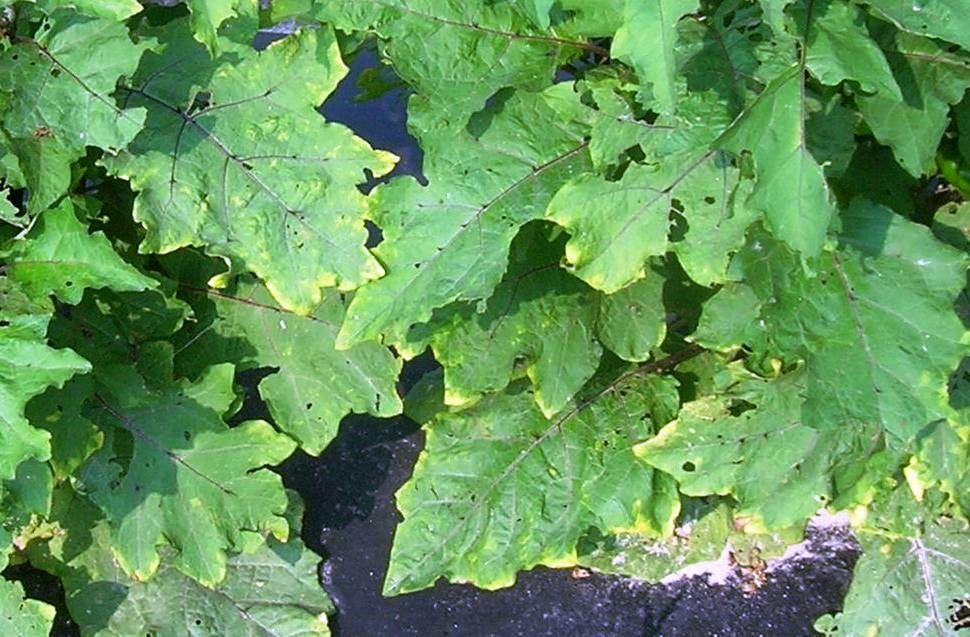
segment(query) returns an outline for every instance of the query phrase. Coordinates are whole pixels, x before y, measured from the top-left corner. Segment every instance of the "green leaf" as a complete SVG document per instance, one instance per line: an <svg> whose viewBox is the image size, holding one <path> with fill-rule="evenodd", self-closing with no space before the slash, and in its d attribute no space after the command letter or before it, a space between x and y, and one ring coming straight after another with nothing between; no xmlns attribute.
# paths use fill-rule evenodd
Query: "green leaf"
<svg viewBox="0 0 970 637"><path fill-rule="evenodd" d="M95 389L91 376L81 376L71 380L59 389L49 389L29 403L26 412L27 417L36 427L46 430L50 435L51 452L49 462L58 481L68 480L83 463L102 446L104 441L104 434L98 427L82 414L82 404L93 397Z"/></svg>
<svg viewBox="0 0 970 637"><path fill-rule="evenodd" d="M850 201L857 196L888 207L905 216L913 216L915 193L919 190L920 182L900 166L896 161L891 150L871 138L860 143L856 143L854 152L844 174L833 180L833 187L840 201Z"/></svg>
<svg viewBox="0 0 970 637"><path fill-rule="evenodd" d="M61 0L36 0L38 5L50 12L60 7L74 7L80 14L117 21L122 21L142 11L142 5L136 0L71 0L67 1Z"/></svg>
<svg viewBox="0 0 970 637"><path fill-rule="evenodd" d="M264 637L328 636L327 615L335 610L319 584L317 574L319 557L307 550L297 537L284 544L269 537L252 552L232 556L227 563L225 580L213 587L206 587L172 567L173 551L163 550L166 560L154 576L145 582L129 578L117 563L110 529L91 502L66 488L60 488L56 497L53 518L59 526L58 533L47 543L30 545L27 553L34 564L62 578L66 588L68 608L84 634L99 637L125 637L150 634L160 637L178 637L195 634Z"/></svg>
<svg viewBox="0 0 970 637"><path fill-rule="evenodd" d="M811 154L823 167L826 177L830 178L843 176L848 167L857 148L855 137L855 132L861 119L857 112L843 105L841 96L837 93L826 97L810 95L806 100L806 110L808 114L806 122L806 144Z"/></svg>
<svg viewBox="0 0 970 637"><path fill-rule="evenodd" d="M970 213L970 202L963 202L942 207L938 210L933 221L932 230L935 236L942 241L966 252L970 252Z"/></svg>
<svg viewBox="0 0 970 637"><path fill-rule="evenodd" d="M20 463L15 478L0 483L0 570L7 567L11 554L15 548L22 549L36 534L37 529L43 524L39 522L50 513L53 482L50 466L33 458Z"/></svg>
<svg viewBox="0 0 970 637"><path fill-rule="evenodd" d="M365 169L381 176L393 166L393 156L369 146L343 126L324 122L314 110L347 72L330 29L308 30L275 43L263 52L230 52L214 60L185 33L184 21L176 20L162 33L163 51L146 55L127 92L129 103L143 105L149 112L148 124L123 155L103 161L113 174L127 178L138 193L133 214L149 231L139 250L164 253L189 245L204 246L209 254L228 258L261 277L281 306L306 315L321 302L321 287L337 286L347 291L384 272L364 247L366 200L355 186L365 179Z"/></svg>
<svg viewBox="0 0 970 637"><path fill-rule="evenodd" d="M550 25L550 12L556 0L527 0L525 9L536 25L542 29L548 29Z"/></svg>
<svg viewBox="0 0 970 637"><path fill-rule="evenodd" d="M576 542L590 526L608 530L633 529L657 534L670 532L680 504L669 477L650 470L631 453L632 443L652 433L651 414L665 402L677 402L675 381L661 376L638 382L622 377L602 390L579 401L553 421L544 418L521 383L487 397L466 411L442 414L427 427L427 441L411 479L397 494L397 504L404 517L396 533L384 590L391 595L428 587L440 576L490 589L512 585L516 571L537 565L562 566L576 563Z"/></svg>
<svg viewBox="0 0 970 637"><path fill-rule="evenodd" d="M344 305L337 294L328 294L321 305L310 315L300 316L281 309L264 287L247 278L239 278L228 290L207 289L203 292L212 301L214 313L211 323L201 323L195 333L187 336L190 347L184 350L183 357L208 364L217 361L230 361L245 368L270 366L280 368L260 381L259 390L279 428L294 437L307 452L319 454L336 434L341 418L350 413L369 413L377 418L400 414L403 407L394 387L402 364L386 347L374 342L362 343L344 351L334 350L334 342L345 313Z"/></svg>
<svg viewBox="0 0 970 637"><path fill-rule="evenodd" d="M805 5L800 4L793 13L795 22L802 34L806 51L805 64L808 70L824 84L835 86L846 80L854 80L864 92L877 94L886 99L902 100L903 96L883 52L872 39L865 24L864 14L858 6L836 0L811 0Z"/></svg>
<svg viewBox="0 0 970 637"><path fill-rule="evenodd" d="M27 224L20 218L20 211L9 199L9 190L5 188L0 191L0 220L19 227L23 227Z"/></svg>
<svg viewBox="0 0 970 637"><path fill-rule="evenodd" d="M54 607L39 601L25 598L22 586L19 582L11 582L0 578L0 631L6 635L16 635L20 637L45 637L49 634L52 627L55 614Z"/></svg>
<svg viewBox="0 0 970 637"><path fill-rule="evenodd" d="M669 111L674 108L676 95L674 80L677 69L674 54L678 21L698 8L700 0L658 0L647 2L640 0L627 0L624 10L624 22L614 37L611 48L611 56L630 63L638 73L642 82L650 84L653 96L662 111Z"/></svg>
<svg viewBox="0 0 970 637"><path fill-rule="evenodd" d="M970 162L970 97L966 97L954 108L954 117L959 133L958 148L964 162Z"/></svg>
<svg viewBox="0 0 970 637"><path fill-rule="evenodd" d="M42 135L9 140L8 146L13 155L18 158L18 169L22 171L24 176L22 185L30 191L25 211L18 211L13 217L5 216L5 220L19 227L27 227L34 216L55 203L69 189L72 179L71 164L78 156L78 151L70 149L63 140Z"/></svg>
<svg viewBox="0 0 970 637"><path fill-rule="evenodd" d="M796 0L758 0L763 12L766 21L778 37L783 37L786 35L785 22L785 9Z"/></svg>
<svg viewBox="0 0 970 637"><path fill-rule="evenodd" d="M67 312L59 313L52 322L49 334L52 342L69 347L86 358L102 365L112 363L129 364L154 343L171 337L192 313L184 302L166 295L161 286L157 289L135 293L117 293L107 290L87 294L79 305ZM203 360L193 369L197 373L207 366Z"/></svg>
<svg viewBox="0 0 970 637"><path fill-rule="evenodd" d="M935 169L936 150L948 125L950 105L960 102L970 84L970 53L952 50L930 39L899 32L887 56L903 94L902 100L882 95L856 95L856 103L866 122L880 142L891 147L898 163L916 178Z"/></svg>
<svg viewBox="0 0 970 637"><path fill-rule="evenodd" d="M597 337L603 345L624 360L636 362L646 361L654 349L660 346L666 334L666 314L663 302L663 287L666 281L658 268L652 268L646 277L611 295L601 297L596 327Z"/></svg>
<svg viewBox="0 0 970 637"><path fill-rule="evenodd" d="M547 217L566 228L572 236L566 247L565 259L572 272L593 287L612 294L645 276L648 258L664 254L671 246L677 251L688 273L700 283L707 284L722 280L730 252L743 244L743 233L754 217L745 206L746 186L723 153L710 152L699 156L673 157L668 161L653 165L630 165L619 181L609 181L594 175L583 175L566 184L550 202ZM686 237L671 245L666 238L672 217L683 215L691 228ZM601 201L610 201L610 206L602 206Z"/></svg>
<svg viewBox="0 0 970 637"><path fill-rule="evenodd" d="M202 630L203 634L263 637L329 637L327 615L335 610L320 586L318 577L319 557L307 549L298 538L285 543L269 538L255 553L234 556L228 561L226 579L211 590L169 566L163 566L152 579L144 583L133 582L128 586L126 598L108 620L107 627L91 634L100 636L125 637L138 634L152 634L161 637L189 634ZM112 581L101 579L77 589L72 596L72 604L80 609L98 608L101 604L101 589ZM122 573L115 575L124 582Z"/></svg>
<svg viewBox="0 0 970 637"><path fill-rule="evenodd" d="M135 291L153 288L157 283L139 272L120 258L103 232L88 234L86 225L78 220L73 207L68 200L55 209L47 211L37 222L25 238L9 243L5 249L0 250L0 258L8 261L4 267L8 277L33 298L41 298L52 294L65 303L75 304L80 302L85 289L108 287L120 291Z"/></svg>
<svg viewBox="0 0 970 637"><path fill-rule="evenodd" d="M563 242L549 240L542 226L530 226L515 240L508 274L487 302L487 310L478 312L474 303L453 304L436 313L430 323L412 328L402 354L413 357L430 345L438 362L444 367L445 404L459 406L478 400L483 394L503 390L511 381L518 365L535 385L534 398L547 418L559 412L596 371L602 350L592 327L596 320L598 300L596 293L557 266Z"/></svg>
<svg viewBox="0 0 970 637"><path fill-rule="evenodd" d="M823 497L845 507L870 501L869 485L896 472L915 450L917 437L926 436L926 428L947 418L946 391L948 378L966 352L966 333L952 307L965 282L966 256L935 241L927 230L875 205L857 200L844 214L840 248L809 264L816 275L806 277L797 256L758 232L737 259L748 284L727 286L707 305L695 340L703 345L730 350L746 343L758 357L776 357L773 367L783 366L784 359L805 362L797 386L755 399L740 397L756 408L728 418L731 404L722 396L687 406L679 424L671 425L643 447L645 459L676 476L687 494L734 493L744 510L757 515L769 527L788 525L810 514ZM769 484L792 490L782 499L762 490ZM712 445L697 444L698 433L712 440ZM949 474L924 479L950 481ZM934 462L941 472L946 465Z"/></svg>
<svg viewBox="0 0 970 637"><path fill-rule="evenodd" d="M599 37L611 37L619 28L622 22L622 13L625 0L559 0L552 3L553 19L557 31L574 36L594 38ZM544 3L548 0L531 0L537 3ZM605 55L605 51L597 52Z"/></svg>
<svg viewBox="0 0 970 637"><path fill-rule="evenodd" d="M516 375L523 373L533 382L535 400L546 418L557 414L596 372L604 344L625 360L644 361L666 334L662 298L663 277L654 271L645 279L612 296L601 295L558 267L564 241L549 237L548 228L531 224L520 233L513 245L508 273L482 312L472 303L454 304L436 312L430 323L413 328L400 349L407 358L418 354L430 345L444 371L444 403L456 407L476 401L484 394L505 389Z"/></svg>
<svg viewBox="0 0 970 637"><path fill-rule="evenodd" d="M891 22L899 28L920 35L943 39L958 44L966 50L970 50L970 19L962 0L866 0L871 12L878 16Z"/></svg>
<svg viewBox="0 0 970 637"><path fill-rule="evenodd" d="M667 252L667 232L675 187L695 172L693 165L680 175L668 176L663 170L653 166L631 165L619 181L611 182L592 174L583 175L561 188L550 203L547 214L548 218L565 227L573 237L566 247L565 258L573 273L594 288L613 293L645 276L647 259ZM612 202L609 207L596 205L605 200Z"/></svg>
<svg viewBox="0 0 970 637"><path fill-rule="evenodd" d="M285 540L289 531L283 515L287 503L279 475L261 467L279 463L293 452L295 444L263 421L249 421L230 429L221 418L235 401L232 385L233 369L231 365L212 366L196 383L171 384L162 388L149 387L129 368L108 367L100 370L101 386L89 415L105 433L105 444L79 472L90 498L102 509L111 525L114 549L121 567L135 579L148 579L160 566L159 544L171 544L179 553L171 562L183 573L212 588L226 576L227 552L251 548L255 533L269 532Z"/></svg>
<svg viewBox="0 0 970 637"><path fill-rule="evenodd" d="M540 90L552 84L557 68L567 61L591 51L606 54L605 50L582 39L571 39L569 22L548 29L535 23L536 8L532 2L493 2L489 0L472 0L458 4L429 0L328 0L313 2L310 14L344 31L359 30L372 31L381 39L382 52L397 72L428 104L423 123L411 128L428 148L435 143L433 139L424 140L426 130L441 125L464 126L470 115L486 106L486 101L499 90L507 87ZM289 13L283 6L281 16Z"/></svg>
<svg viewBox="0 0 970 637"><path fill-rule="evenodd" d="M835 211L821 167L809 152L806 141L803 73L800 66L794 66L772 81L748 110L719 140L718 147L740 154L746 150L752 153L759 178L747 204L764 213L768 229L777 237L807 256L817 256L821 251L830 221Z"/></svg>
<svg viewBox="0 0 970 637"><path fill-rule="evenodd" d="M686 126L705 126L705 118L697 119L696 114L685 114L685 99L690 104L709 99L713 94L729 108L731 120L742 110L754 85L751 80L759 74L761 63L758 58L759 48L771 40L771 30L762 22L759 8L741 0L727 0L717 4L716 9L702 20L693 18L679 22L675 52L677 56L680 75L687 85L678 84L678 114L684 116Z"/></svg>
<svg viewBox="0 0 970 637"><path fill-rule="evenodd" d="M54 349L45 344L45 336L51 310L49 304L37 304L25 296L23 291L12 285L7 276L0 279L0 426L0 479L13 479L17 466L21 461L31 458L45 460L50 456L49 436L44 432L31 426L24 416L25 405L33 397L43 393L49 386L59 386L76 374L89 372L92 366L88 362L70 350Z"/></svg>
<svg viewBox="0 0 970 637"><path fill-rule="evenodd" d="M819 336L795 335L793 330L777 340L790 346L798 340L819 381L808 404L818 422L878 422L892 445L908 440L924 425L937 419L947 378L966 352L967 334L952 307L965 282L967 257L935 240L929 231L878 206L858 201L843 213L839 252L831 254L824 274L820 268L820 286L815 286L815 311L801 313L798 322ZM765 313L777 320L790 320L790 302L778 297L777 312ZM902 350L895 345L904 341L913 347ZM808 346L816 350L808 356Z"/></svg>
<svg viewBox="0 0 970 637"><path fill-rule="evenodd" d="M652 439L635 447L636 454L655 467L676 477L681 493L693 496L732 495L739 503L738 514L753 517L752 528L783 529L804 522L830 498L829 475L837 451L842 451L837 428L823 432L801 423L802 395L805 391L805 374L798 372L768 382L735 368L735 388L685 405L678 419L667 425ZM731 410L746 402L755 407L734 416Z"/></svg>
<svg viewBox="0 0 970 637"><path fill-rule="evenodd" d="M221 24L237 14L237 7L245 4L240 0L187 0L187 4L191 13L190 24L194 37L206 47L214 56L220 52L220 47L218 35L218 30Z"/></svg>
<svg viewBox="0 0 970 637"><path fill-rule="evenodd" d="M120 107L113 96L118 80L133 73L143 52L151 45L147 42L133 43L124 24L113 20L92 18L67 10L59 10L44 21L33 38L20 39L0 55L0 85L9 96L3 114L3 127L16 142L12 148L30 170L26 173L28 185L41 196L29 202L30 211L37 214L68 188L70 175L65 166L84 156L86 146L95 146L114 154L125 148L145 124L145 109Z"/></svg>
<svg viewBox="0 0 970 637"><path fill-rule="evenodd" d="M428 156L424 168L429 183L426 187L406 177L379 187L372 196L375 221L384 233L384 240L374 251L387 270L386 276L359 289L349 307L346 319L336 342L339 349L383 334L387 342L400 342L411 325L429 320L433 309L457 300L477 300L489 297L506 269L510 243L522 224L542 217L551 197L568 179L588 169L587 111L568 84L560 84L540 94L515 93L505 103L486 112L491 121L480 137L465 130L436 129L425 133L423 139ZM411 115L416 106L412 99Z"/></svg>
<svg viewBox="0 0 970 637"><path fill-rule="evenodd" d="M809 381L802 421L809 426L821 429L836 423L846 427L877 425L890 449L905 450L924 426L946 416L944 410L947 379L966 352L966 333L952 306L965 284L966 256L937 241L925 227L914 224L884 208L858 199L843 214L839 250L825 253L810 266L817 274L811 278L803 273L797 255L757 234L738 258L744 275L761 304L760 319L750 330L766 330L772 347L785 354L805 360ZM737 320L723 313L711 316L712 321ZM745 343L764 338L746 335ZM719 345L702 338L701 344Z"/></svg>
<svg viewBox="0 0 970 637"><path fill-rule="evenodd" d="M631 98L627 93L630 86L611 76L588 79L577 83L577 89L581 92L588 91L597 108L590 111L595 118L590 133L589 150L593 166L599 173L622 161L622 155L628 150L646 141L658 132L654 126L637 117L630 103ZM659 127L661 135L666 131L666 127Z"/></svg>
<svg viewBox="0 0 970 637"><path fill-rule="evenodd" d="M917 498L923 499L928 490L937 489L946 494L951 502L956 505L966 520L970 512L970 439L967 418L961 424L941 420L933 424L924 431L918 443L917 452L905 469L905 475L908 485Z"/></svg>
<svg viewBox="0 0 970 637"><path fill-rule="evenodd" d="M894 540L867 534L862 535L863 554L856 566L853 582L844 603L843 610L828 623L841 634L898 637L921 634L939 637L959 637L957 619L959 605L966 603L966 583L970 577L970 539L965 522L942 519L938 521L927 521L924 532L916 537Z"/></svg>

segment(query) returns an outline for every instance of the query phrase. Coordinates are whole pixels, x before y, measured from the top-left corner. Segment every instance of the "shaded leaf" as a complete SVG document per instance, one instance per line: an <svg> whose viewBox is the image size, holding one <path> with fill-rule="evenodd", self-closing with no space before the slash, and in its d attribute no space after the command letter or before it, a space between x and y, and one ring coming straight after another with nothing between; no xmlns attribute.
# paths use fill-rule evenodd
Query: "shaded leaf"
<svg viewBox="0 0 970 637"><path fill-rule="evenodd" d="M970 50L970 20L962 0L867 0L866 4L875 15L888 20L900 28L916 34L938 38L959 44L966 50Z"/></svg>
<svg viewBox="0 0 970 637"><path fill-rule="evenodd" d="M882 95L856 95L856 103L866 122L880 142L891 147L899 164L916 177L934 170L936 150L947 127L950 105L959 102L970 85L970 54L959 51L953 52L933 40L899 32L887 56L903 94L902 100Z"/></svg>
<svg viewBox="0 0 970 637"><path fill-rule="evenodd" d="M548 228L534 224L523 230L514 242L509 270L482 312L472 303L454 304L436 312L430 323L413 328L401 350L407 356L415 356L430 345L444 371L444 404L459 406L478 400L483 394L502 390L523 371L533 384L535 401L547 418L559 412L594 374L599 365L604 344L625 360L644 361L665 335L661 274L653 272L645 279L612 296L601 295L558 267L564 241L549 237Z"/></svg>
<svg viewBox="0 0 970 637"><path fill-rule="evenodd" d="M47 303L35 303L9 281L9 277L1 277L0 282L0 425L0 479L13 479L18 463L29 458L46 459L50 456L49 436L44 432L31 426L24 416L24 408L31 398L42 393L50 386L59 386L76 374L90 372L91 364L70 350L52 348L47 345L45 337L51 309Z"/></svg>
<svg viewBox="0 0 970 637"><path fill-rule="evenodd" d="M243 367L275 367L279 370L260 380L259 391L279 428L294 437L307 452L319 454L336 434L341 418L350 413L369 413L377 418L400 414L402 405L394 387L402 364L386 347L374 342L362 343L344 351L334 350L334 342L345 313L344 305L337 294L328 294L321 305L307 316L295 315L280 308L264 287L247 278L240 278L226 290L209 289L202 291L211 300L215 312L211 323L201 324L195 333L188 335L188 347L181 356L192 361L195 368L219 361L227 361Z"/></svg>
<svg viewBox="0 0 970 637"><path fill-rule="evenodd" d="M317 571L319 560L297 537L284 544L269 537L250 553L235 555L228 560L225 580L213 587L206 587L171 566L175 556L170 549L163 549L164 563L151 579L144 581L129 578L115 560L110 528L90 501L66 488L60 488L57 495L53 518L59 526L59 533L47 543L31 545L29 555L32 562L62 578L65 584L68 607L84 634L100 637L124 637L150 634L160 637L184 637L190 635L240 635L246 637L297 637L330 635L326 616L335 609L318 583Z"/></svg>
<svg viewBox="0 0 970 637"><path fill-rule="evenodd" d="M25 238L13 241L0 251L0 258L7 261L3 268L9 279L17 284L30 297L39 299L52 294L62 301L72 304L80 302L85 290L89 288L110 288L120 291L135 291L149 289L157 285L154 280L142 274L122 259L102 232L88 233L87 228L76 216L72 205L66 201L40 218Z"/></svg>
<svg viewBox="0 0 970 637"><path fill-rule="evenodd" d="M845 80L854 80L865 92L877 94L886 99L902 100L903 96L883 53L871 37L865 24L864 14L858 6L836 0L811 0L793 11L794 22L802 33L805 50L805 64L808 70L824 84L834 86Z"/></svg>
<svg viewBox="0 0 970 637"><path fill-rule="evenodd" d="M95 398L95 406L87 415L105 431L105 444L79 472L90 498L103 510L112 528L112 540L120 567L137 579L148 579L160 566L159 544L169 543L179 551L171 563L185 574L210 587L222 581L226 573L228 550L239 551L252 546L255 533L270 532L284 540L289 530L283 515L287 502L279 476L262 467L283 461L296 445L262 421L250 421L229 429L221 418L236 399L232 391L233 367L225 365L211 367L197 382L149 388L131 369L111 367L100 370L101 392Z"/></svg>
<svg viewBox="0 0 970 637"><path fill-rule="evenodd" d="M966 257L935 240L928 230L876 205L857 200L843 215L839 251L823 255L816 281L797 276L791 256L771 263L772 257L781 257L781 251L764 260L765 253L748 252L741 258L747 260L746 273L764 304L762 316L768 321L774 342L787 351L797 352L807 360L810 378L806 423L877 423L891 448L905 446L922 427L940 417L948 377L966 351L966 333L952 307L955 299L965 284ZM788 274L775 269L782 263L788 263ZM910 343L902 349L896 343Z"/></svg>

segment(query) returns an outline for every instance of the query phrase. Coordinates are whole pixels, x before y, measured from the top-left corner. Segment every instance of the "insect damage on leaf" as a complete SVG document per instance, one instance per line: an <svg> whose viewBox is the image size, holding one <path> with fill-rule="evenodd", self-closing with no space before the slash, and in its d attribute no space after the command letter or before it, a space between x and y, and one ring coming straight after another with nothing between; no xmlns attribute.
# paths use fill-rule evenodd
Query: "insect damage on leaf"
<svg viewBox="0 0 970 637"><path fill-rule="evenodd" d="M967 623L970 420L965 167L970 165L970 25L960 0L723 0L504 0L278 0L268 3L210 0L163 3L17 0L0 14L0 565L24 560L63 579L69 612L86 633L116 635L180 632L327 636L331 604L315 580L317 559L299 539L299 506L273 469L297 450L321 455L349 414L415 417L425 429L425 449L396 499L401 515L384 584L387 595L419 590L443 578L497 589L536 565L570 567L578 580L597 569L656 580L735 547L746 594L757 595L766 582L765 556L782 553L819 509L849 512L864 551L841 614L819 618L816 629L844 634L957 634ZM382 82L407 95L407 129L420 148L422 176L394 175L393 143L319 116L364 49L377 52ZM52 609L0 579L0 632L33 636L49 631ZM402 363L429 350L441 366L400 398ZM267 420L245 419L238 384L246 386ZM271 43L256 50L256 34L279 21Z"/></svg>

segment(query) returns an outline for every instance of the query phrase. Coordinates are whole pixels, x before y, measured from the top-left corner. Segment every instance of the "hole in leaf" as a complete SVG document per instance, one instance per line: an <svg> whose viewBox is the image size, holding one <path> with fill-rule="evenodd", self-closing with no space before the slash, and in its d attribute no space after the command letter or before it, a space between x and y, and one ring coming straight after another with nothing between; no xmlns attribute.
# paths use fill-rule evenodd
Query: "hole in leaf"
<svg viewBox="0 0 970 637"><path fill-rule="evenodd" d="M728 406L728 410L731 415L736 417L748 411L755 409L755 405L747 401L740 399L730 401Z"/></svg>
<svg viewBox="0 0 970 637"><path fill-rule="evenodd" d="M695 471L696 467L696 465L692 462L688 461L682 464L682 470L686 472L691 472Z"/></svg>

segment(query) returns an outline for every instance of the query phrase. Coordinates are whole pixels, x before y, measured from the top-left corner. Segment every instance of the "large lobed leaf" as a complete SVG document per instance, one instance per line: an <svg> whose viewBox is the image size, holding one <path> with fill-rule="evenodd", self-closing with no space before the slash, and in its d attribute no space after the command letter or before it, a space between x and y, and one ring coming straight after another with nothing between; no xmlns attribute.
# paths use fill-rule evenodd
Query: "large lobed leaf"
<svg viewBox="0 0 970 637"><path fill-rule="evenodd" d="M670 477L654 471L632 454L632 443L651 434L656 422L663 422L677 403L676 382L664 377L639 380L622 376L597 393L579 399L552 421L543 416L526 386L520 383L486 397L467 410L442 414L427 426L427 441L411 480L398 492L397 503L405 519L397 529L384 589L389 595L425 588L441 576L491 589L513 584L516 571L539 565L562 566L576 563L576 543L590 526L606 530L628 529L657 534L669 533L680 505Z"/></svg>
<svg viewBox="0 0 970 637"><path fill-rule="evenodd" d="M640 449L650 463L674 474L687 494L732 494L768 527L785 526L806 518L822 502L833 500L845 507L868 499L866 484L891 474L917 450L916 439L926 435L926 428L947 418L946 392L948 377L967 351L966 333L952 307L965 282L966 256L937 242L927 230L879 206L858 200L844 214L839 250L823 253L812 278L805 275L795 255L758 232L736 260L748 283L725 287L706 307L696 341L715 348L751 347L757 354L804 361L804 369L774 380L753 396L738 396L755 408L730 416L730 394L687 405L680 419ZM779 483L786 497L775 498Z"/></svg>
<svg viewBox="0 0 970 637"><path fill-rule="evenodd" d="M531 224L515 239L508 274L489 299L485 311L478 311L474 303L455 303L437 312L429 323L412 328L401 350L407 356L416 355L429 345L444 370L444 403L457 407L477 400L484 394L504 389L521 369L533 383L535 401L548 418L558 413L595 373L605 347L628 361L645 361L667 332L662 297L663 277L659 271L611 296L600 294L558 267L564 241L549 237L548 227Z"/></svg>
<svg viewBox="0 0 970 637"><path fill-rule="evenodd" d="M345 31L362 30L375 32L382 41L382 52L392 63L396 71L429 104L423 120L436 126L444 122L464 125L471 114L483 108L494 93L508 87L538 90L551 85L557 68L566 61L590 51L606 54L605 50L584 40L587 35L612 35L612 29L603 32L595 3L571 1L569 8L575 15L572 22L549 28L548 18L528 2L492 2L488 0L457 2L434 0L285 0L274 4L274 13L281 16L297 13L308 14ZM431 144L425 138L426 126L411 124L424 144ZM601 11L610 14L609 6Z"/></svg>
<svg viewBox="0 0 970 637"><path fill-rule="evenodd" d="M139 250L164 253L189 245L204 246L208 253L228 258L261 277L282 307L307 315L321 300L321 287L351 289L382 274L383 269L364 247L366 200L355 186L365 180L365 169L380 176L392 168L396 159L388 153L374 150L343 126L324 122L314 109L327 97L347 71L340 57L337 43L330 29L307 30L273 44L263 52L233 49L212 61L203 47L189 38L181 20L175 20L159 32L161 51L146 54L125 93L127 104L138 104L149 112L146 125L124 154L103 161L113 174L127 178L138 193L133 214L149 231Z"/></svg>
<svg viewBox="0 0 970 637"><path fill-rule="evenodd" d="M386 347L374 342L361 343L347 350L337 351L333 345L345 314L344 304L337 294L328 294L320 306L307 316L296 315L278 306L265 288L248 277L240 277L227 289L201 288L194 291L209 299L212 316L187 335L187 343L180 356L192 370L216 362L232 362L241 368L271 366L279 369L259 382L259 391L279 428L294 437L307 452L318 455L335 436L341 419L349 413L369 413L380 418L398 415L403 407L394 387L402 364Z"/></svg>
<svg viewBox="0 0 970 637"><path fill-rule="evenodd" d="M388 342L399 342L412 324L429 320L433 309L457 300L477 300L489 297L506 269L509 246L522 224L542 217L551 197L570 178L590 167L587 148L588 112L567 82L539 94L515 93L503 103L492 107L484 114L492 121L479 137L466 128L439 128L424 133L428 186L406 178L379 187L372 196L374 221L383 229L384 240L374 251L387 270L386 276L359 289L351 303L337 342L338 349L383 335ZM412 102L411 115L423 107Z"/></svg>
<svg viewBox="0 0 970 637"><path fill-rule="evenodd" d="M55 504L51 517L59 532L50 542L30 544L27 554L34 565L62 578L65 588L67 605L83 634L100 637L122 637L150 634L160 637L178 637L188 635L239 635L243 637L298 637L330 635L327 617L334 607L318 584L317 571L319 559L297 537L284 544L269 537L251 552L232 556L227 563L225 580L209 588L173 567L172 551L164 550L166 561L151 579L143 581L129 577L118 564L110 528L98 510L89 500L66 487L60 487L55 495Z"/></svg>
<svg viewBox="0 0 970 637"><path fill-rule="evenodd" d="M834 617L824 617L817 626L834 631L828 634L905 636L914 635L931 635L935 637L959 637L962 631L958 628L967 604L966 582L970 579L970 536L965 522L944 519L938 522L928 521L924 532L916 537L893 539L872 535L863 535L863 554L856 567L852 586L845 600L843 611Z"/></svg>
<svg viewBox="0 0 970 637"><path fill-rule="evenodd" d="M90 18L68 10L58 10L43 21L33 37L20 40L0 54L0 86L3 93L2 127L10 137L10 146L21 162L32 194L28 206L30 213L39 213L67 191L70 181L70 164L84 156L86 146L95 146L114 154L125 148L144 126L147 112L142 108L124 108L116 102L114 94L117 81L132 74L149 42L133 43L125 25L113 19Z"/></svg>
<svg viewBox="0 0 970 637"><path fill-rule="evenodd" d="M77 303L86 288L112 287L119 290L141 290L155 286L155 282L122 260L102 233L88 234L86 227L78 220L71 202L65 202L56 209L48 211L26 235L0 246L0 340L0 459L0 479L13 478L17 463L28 458L48 459L50 451L47 434L29 425L23 413L28 400L52 386L59 386L76 374L90 371L91 364L69 349L53 349L46 344L47 329L53 309L50 301L51 295L66 303Z"/></svg>
<svg viewBox="0 0 970 637"><path fill-rule="evenodd" d="M268 532L285 541L290 530L283 514L288 503L279 476L263 467L281 462L294 451L295 443L262 421L248 421L230 429L222 419L236 400L232 388L233 369L231 365L212 366L196 383L149 385L130 368L109 365L98 370L100 385L88 415L105 432L105 443L78 472L91 499L102 509L111 527L113 548L122 569L138 580L153 576L161 565L159 544L169 544L179 551L170 563L190 577L210 587L220 583L226 575L228 552L250 548L257 534Z"/></svg>

